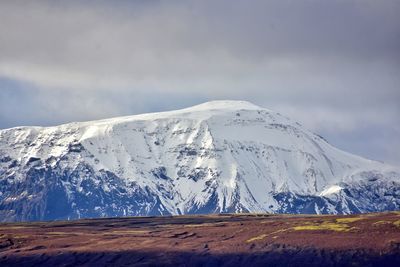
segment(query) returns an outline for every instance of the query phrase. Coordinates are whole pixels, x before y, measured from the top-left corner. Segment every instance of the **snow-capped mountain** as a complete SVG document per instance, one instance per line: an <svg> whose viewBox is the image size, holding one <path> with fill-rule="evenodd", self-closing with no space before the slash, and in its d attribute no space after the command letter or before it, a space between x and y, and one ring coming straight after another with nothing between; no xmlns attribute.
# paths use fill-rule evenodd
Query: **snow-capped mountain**
<svg viewBox="0 0 400 267"><path fill-rule="evenodd" d="M71 123L53 127L19 127L0 131L0 221L68 219L89 217L230 212L317 213L354 213L400 209L400 172L396 168L344 152L332 146L321 137L305 129L298 123L276 112L242 101L214 101L175 111L139 115L87 122Z"/></svg>

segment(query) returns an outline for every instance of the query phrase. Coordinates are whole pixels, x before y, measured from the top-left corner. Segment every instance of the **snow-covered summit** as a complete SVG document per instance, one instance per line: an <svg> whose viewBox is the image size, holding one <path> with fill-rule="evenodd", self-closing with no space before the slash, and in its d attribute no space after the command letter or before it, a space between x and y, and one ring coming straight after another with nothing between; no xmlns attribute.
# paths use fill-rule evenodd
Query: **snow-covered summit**
<svg viewBox="0 0 400 267"><path fill-rule="evenodd" d="M0 186L5 189L0 193L0 219L3 211L3 220L48 219L102 216L225 212L261 212L346 213L397 209L399 205L399 173L394 168L375 161L367 160L335 148L316 135L303 128L300 124L280 114L245 101L225 101L208 102L180 110L137 115L87 122L71 123L53 127L19 127L0 131Z"/></svg>
<svg viewBox="0 0 400 267"><path fill-rule="evenodd" d="M102 124L118 123L139 120L153 120L169 118L179 118L206 119L214 115L236 111L243 110L262 110L269 111L266 109L258 106L247 101L225 100L218 100L216 101L211 101L190 107L182 109L177 110L160 112L150 113L120 117L112 118L103 120L93 121L82 123L87 125Z"/></svg>
<svg viewBox="0 0 400 267"><path fill-rule="evenodd" d="M257 110L266 109L247 101L229 100L214 100L216 101L211 101L207 102L187 108L180 110L183 111L188 111L186 112L194 111L215 110Z"/></svg>

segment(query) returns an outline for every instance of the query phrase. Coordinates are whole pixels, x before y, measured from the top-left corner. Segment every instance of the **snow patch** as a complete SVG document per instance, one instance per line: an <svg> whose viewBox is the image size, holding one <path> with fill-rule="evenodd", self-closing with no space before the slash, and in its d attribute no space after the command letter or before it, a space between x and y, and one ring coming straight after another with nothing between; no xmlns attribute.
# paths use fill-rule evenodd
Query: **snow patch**
<svg viewBox="0 0 400 267"><path fill-rule="evenodd" d="M326 196L339 193L343 188L337 185L334 185L322 191L319 195L320 196Z"/></svg>

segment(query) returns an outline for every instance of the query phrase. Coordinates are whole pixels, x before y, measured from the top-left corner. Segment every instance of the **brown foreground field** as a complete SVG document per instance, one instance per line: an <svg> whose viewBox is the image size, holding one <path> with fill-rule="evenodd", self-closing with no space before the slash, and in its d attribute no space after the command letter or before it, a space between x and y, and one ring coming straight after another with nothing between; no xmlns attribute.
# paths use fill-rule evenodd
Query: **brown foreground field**
<svg viewBox="0 0 400 267"><path fill-rule="evenodd" d="M0 223L0 266L179 266L347 266L400 266L400 212L389 212L358 215L340 216L242 214L238 215L229 214L196 216L142 217L91 219L68 221L24 223Z"/></svg>

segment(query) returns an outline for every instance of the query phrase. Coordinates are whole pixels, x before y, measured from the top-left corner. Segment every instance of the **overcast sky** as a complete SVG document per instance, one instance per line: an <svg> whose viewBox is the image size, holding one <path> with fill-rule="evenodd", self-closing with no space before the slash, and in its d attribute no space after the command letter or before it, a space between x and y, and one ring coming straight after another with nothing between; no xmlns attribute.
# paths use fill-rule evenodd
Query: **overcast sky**
<svg viewBox="0 0 400 267"><path fill-rule="evenodd" d="M246 100L283 113L297 120L311 130L323 136L332 144L342 149L370 158L400 166L400 0L329 1L325 0L291 1L242 1L238 0L166 1L6 1L0 1L0 129L21 125L53 125L61 123L181 108L213 99L235 99Z"/></svg>

